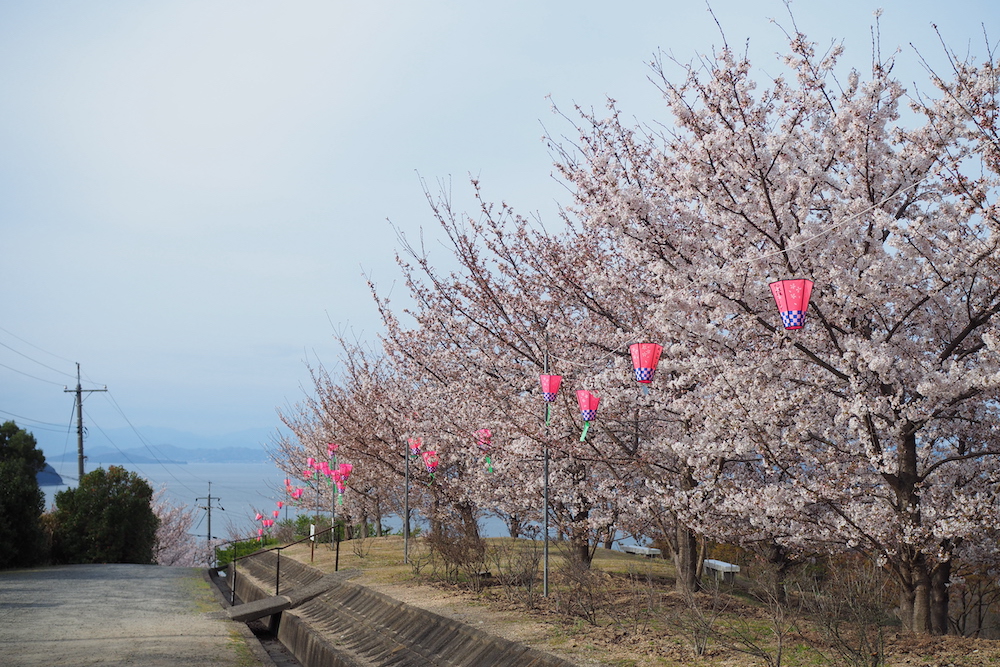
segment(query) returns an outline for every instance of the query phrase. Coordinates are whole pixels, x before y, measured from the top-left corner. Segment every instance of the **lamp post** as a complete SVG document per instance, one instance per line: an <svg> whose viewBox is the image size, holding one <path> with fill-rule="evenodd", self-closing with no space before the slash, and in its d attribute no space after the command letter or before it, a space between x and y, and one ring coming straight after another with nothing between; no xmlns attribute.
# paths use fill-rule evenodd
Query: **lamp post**
<svg viewBox="0 0 1000 667"><path fill-rule="evenodd" d="M548 490L549 476L549 450L548 445L551 410L550 403L555 401L562 379L561 375L548 375L548 353L546 352L544 359L544 374L539 377L545 403L545 430L543 452L543 557L543 596L548 598L549 552L549 494Z"/></svg>
<svg viewBox="0 0 1000 667"><path fill-rule="evenodd" d="M407 443L408 449L404 456L405 460L405 483L404 506L403 528L404 540L404 564L408 564L409 520L410 513L409 506L410 480L410 459L418 455L422 444L421 438L409 438Z"/></svg>
<svg viewBox="0 0 1000 667"><path fill-rule="evenodd" d="M331 550L335 550L336 532L336 493L334 490L332 471L337 469L337 450L339 446L335 443L328 443L328 456L332 461L331 474L329 477L331 492Z"/></svg>
<svg viewBox="0 0 1000 667"><path fill-rule="evenodd" d="M405 483L404 506L403 526L404 548L404 564L408 564L409 518L409 498L410 476L410 455L409 451L404 451L405 467Z"/></svg>

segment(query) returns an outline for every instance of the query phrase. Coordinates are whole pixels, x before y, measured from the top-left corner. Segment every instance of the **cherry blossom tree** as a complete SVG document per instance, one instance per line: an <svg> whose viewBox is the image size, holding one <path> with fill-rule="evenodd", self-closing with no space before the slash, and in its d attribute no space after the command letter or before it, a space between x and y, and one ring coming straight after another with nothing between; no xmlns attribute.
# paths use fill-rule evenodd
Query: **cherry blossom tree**
<svg viewBox="0 0 1000 667"><path fill-rule="evenodd" d="M204 554L200 554L195 538L190 532L194 523L195 514L193 509L180 505L174 505L166 496L165 491L162 487L154 493L152 500L152 509L159 521L154 549L154 560L158 565L189 567L197 566L204 561Z"/></svg>
<svg viewBox="0 0 1000 667"><path fill-rule="evenodd" d="M936 82L942 99L913 105L924 121L900 121L905 89L892 77L892 60L875 57L867 79L851 70L842 89L833 77L840 48L818 57L806 37L794 33L786 62L792 77L775 79L759 92L749 59L724 48L672 82L661 63L656 64L674 129L655 133L623 126L612 104L609 117L587 116L575 151L565 150L561 174L577 188L577 209L584 227L616 233L623 256L645 275L655 295L649 310L662 337L672 342L666 361L678 392L669 410L694 426L670 445L694 471L686 520L705 519L702 529L724 537L730 529L710 519L737 514L753 518L740 527L793 548L859 549L885 565L901 584L900 613L905 627L916 632L947 632L947 587L953 558L996 558L996 549L977 538L997 517L997 324L1000 284L996 277L996 74L992 65L956 64L956 83ZM815 280L809 325L796 333L782 330L766 283L799 276Z"/></svg>

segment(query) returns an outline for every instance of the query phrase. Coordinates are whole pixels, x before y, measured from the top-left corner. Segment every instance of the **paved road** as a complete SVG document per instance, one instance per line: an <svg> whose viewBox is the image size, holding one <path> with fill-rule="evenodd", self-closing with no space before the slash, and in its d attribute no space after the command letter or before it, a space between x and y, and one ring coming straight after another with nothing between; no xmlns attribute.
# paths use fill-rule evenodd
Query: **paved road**
<svg viewBox="0 0 1000 667"><path fill-rule="evenodd" d="M247 644L237 623L205 614L221 609L199 569L117 564L60 566L25 570L0 571L0 663L8 667L131 665L146 667L212 667L219 666L250 667L262 664Z"/></svg>

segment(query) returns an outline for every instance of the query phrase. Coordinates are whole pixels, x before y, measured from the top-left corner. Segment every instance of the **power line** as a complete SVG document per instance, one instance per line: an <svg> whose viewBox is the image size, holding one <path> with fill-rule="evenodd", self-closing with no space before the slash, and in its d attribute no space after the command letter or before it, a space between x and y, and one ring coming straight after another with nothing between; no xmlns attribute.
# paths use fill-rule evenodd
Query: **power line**
<svg viewBox="0 0 1000 667"><path fill-rule="evenodd" d="M32 423L41 426L34 426L31 428L36 428L40 430L44 430L58 432L62 433L65 429L63 424L50 423L37 420L3 410L0 410L0 413L11 416L23 421ZM49 429L44 426L51 426L56 428Z"/></svg>
<svg viewBox="0 0 1000 667"><path fill-rule="evenodd" d="M0 367L2 367L30 378L38 380L42 382L59 386L66 386L62 383L44 379L19 370L15 368L8 366L4 364L0 364Z"/></svg>
<svg viewBox="0 0 1000 667"><path fill-rule="evenodd" d="M24 339L1 327L0 330L1 331L29 346L53 357L70 363L75 363L74 361L48 351Z"/></svg>
<svg viewBox="0 0 1000 667"><path fill-rule="evenodd" d="M74 378L72 374L48 365L33 358L27 355L4 343L0 342L0 346L4 347L21 356L43 367L63 375Z"/></svg>
<svg viewBox="0 0 1000 667"><path fill-rule="evenodd" d="M113 396L110 392L106 395L118 413L122 417L145 448L153 458L175 481L192 494L195 492L180 480L167 466L159 457L147 441L125 414Z"/></svg>

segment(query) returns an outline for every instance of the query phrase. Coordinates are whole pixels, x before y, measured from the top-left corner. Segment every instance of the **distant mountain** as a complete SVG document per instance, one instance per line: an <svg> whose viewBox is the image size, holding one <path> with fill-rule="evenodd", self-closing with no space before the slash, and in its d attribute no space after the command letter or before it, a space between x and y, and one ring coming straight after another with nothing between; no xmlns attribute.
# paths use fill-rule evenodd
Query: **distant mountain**
<svg viewBox="0 0 1000 667"><path fill-rule="evenodd" d="M260 428L209 436L192 433L164 427L139 427L138 431L142 436L141 440L131 428L115 428L105 429L103 433L91 432L94 446L106 444L101 440L109 440L122 449L141 446L145 443L158 450L163 446L172 446L190 449L257 448L262 449L270 442L276 430Z"/></svg>
<svg viewBox="0 0 1000 667"><path fill-rule="evenodd" d="M97 466L105 464L154 464L158 463L171 464L200 463L261 463L270 460L263 449L255 449L243 447L227 447L216 449L192 449L166 445L147 448L109 449L103 447L85 450L88 465ZM59 456L48 458L52 461L63 462L77 461L77 452L70 452Z"/></svg>
<svg viewBox="0 0 1000 667"><path fill-rule="evenodd" d="M138 434L130 428L117 428L89 431L85 443L85 452L89 466L112 464L198 463L261 463L270 461L266 448L277 431L265 429L255 429L212 436L199 435L169 428L151 427L139 427ZM58 456L46 450L46 458L54 463L77 461L77 454L74 447Z"/></svg>

